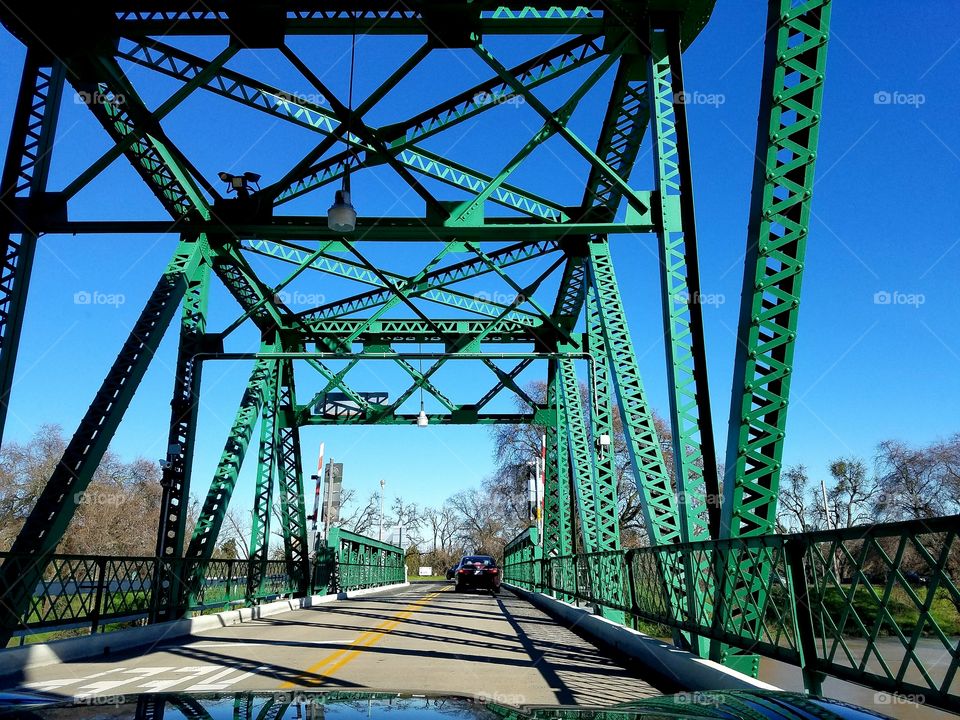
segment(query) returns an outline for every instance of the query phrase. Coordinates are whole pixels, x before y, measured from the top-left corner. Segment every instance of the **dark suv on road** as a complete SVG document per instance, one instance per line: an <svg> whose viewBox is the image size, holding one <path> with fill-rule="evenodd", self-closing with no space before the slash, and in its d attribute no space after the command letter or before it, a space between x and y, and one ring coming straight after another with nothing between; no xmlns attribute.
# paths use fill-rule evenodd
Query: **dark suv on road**
<svg viewBox="0 0 960 720"><path fill-rule="evenodd" d="M500 592L501 576L500 571L493 557L482 555L470 555L463 557L455 568L454 577L456 583L455 588L456 592L463 592L469 589L486 590L496 595Z"/></svg>

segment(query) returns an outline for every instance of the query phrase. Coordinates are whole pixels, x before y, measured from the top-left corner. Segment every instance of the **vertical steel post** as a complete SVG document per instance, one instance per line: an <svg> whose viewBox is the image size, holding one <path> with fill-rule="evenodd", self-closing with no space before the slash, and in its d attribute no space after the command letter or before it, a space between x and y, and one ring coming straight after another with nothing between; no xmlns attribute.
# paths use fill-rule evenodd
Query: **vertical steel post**
<svg viewBox="0 0 960 720"><path fill-rule="evenodd" d="M206 236L202 235L197 240L204 258L194 278L190 280L184 299L181 318L179 342L166 458L161 477L161 499L156 550L157 563L151 617L151 623L175 619L182 578L180 561L183 554L200 396L202 361L195 356L202 350L208 304L210 274Z"/></svg>
<svg viewBox="0 0 960 720"><path fill-rule="evenodd" d="M274 480L277 473L278 439L277 435L278 389L281 379L282 370L281 363L274 361L271 366L268 377L264 384L264 395L260 418L260 438L249 551L250 567L247 590L247 601L253 603L261 591L269 556L271 520L273 513L273 496Z"/></svg>
<svg viewBox="0 0 960 720"><path fill-rule="evenodd" d="M808 231L821 112L831 0L809 0L799 5L791 0L769 0L756 156L758 161L753 182L733 382L720 537L748 537L776 532L776 513L789 394L797 332L801 284ZM766 564L747 580L740 571L728 574L739 579L730 588L718 583L717 606L731 593L738 599L725 605L745 614L741 622L760 624L771 568ZM751 661L746 669L753 670L757 664Z"/></svg>

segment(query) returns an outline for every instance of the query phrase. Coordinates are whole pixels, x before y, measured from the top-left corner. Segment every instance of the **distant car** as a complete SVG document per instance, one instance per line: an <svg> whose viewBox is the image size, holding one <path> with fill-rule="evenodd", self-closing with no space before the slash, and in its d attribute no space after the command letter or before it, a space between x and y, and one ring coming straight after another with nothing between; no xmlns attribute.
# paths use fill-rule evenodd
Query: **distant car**
<svg viewBox="0 0 960 720"><path fill-rule="evenodd" d="M903 574L905 579L911 584L928 585L930 580L929 577L914 571L908 571Z"/></svg>
<svg viewBox="0 0 960 720"><path fill-rule="evenodd" d="M446 571L446 580L450 580L454 579L457 568L457 566L453 566Z"/></svg>
<svg viewBox="0 0 960 720"><path fill-rule="evenodd" d="M454 577L456 582L455 588L456 592L463 592L470 589L488 591L495 595L500 592L501 578L500 571L493 557L481 555L463 556L457 566Z"/></svg>

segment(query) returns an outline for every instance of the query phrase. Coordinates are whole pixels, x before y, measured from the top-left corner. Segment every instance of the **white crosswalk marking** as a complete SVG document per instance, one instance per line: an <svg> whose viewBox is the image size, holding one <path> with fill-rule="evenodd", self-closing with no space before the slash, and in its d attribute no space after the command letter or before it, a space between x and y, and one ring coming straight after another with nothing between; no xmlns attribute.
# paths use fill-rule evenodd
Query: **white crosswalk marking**
<svg viewBox="0 0 960 720"><path fill-rule="evenodd" d="M33 690L47 691L60 688L69 685L87 681L110 674L123 671L125 667L117 667L104 671L80 677L37 681L33 681L21 684L21 688Z"/></svg>
<svg viewBox="0 0 960 720"><path fill-rule="evenodd" d="M167 679L153 680L138 686L148 692L159 692L181 683L196 680L205 675L217 670L219 666L211 665L204 665L202 666L193 666L177 669L176 673L184 674L184 676Z"/></svg>
<svg viewBox="0 0 960 720"><path fill-rule="evenodd" d="M201 683L192 686L186 689L189 692L206 692L223 690L256 673L268 667L267 665L261 665L250 671L242 672L238 675L225 681L223 678L236 670L233 668L227 668L226 670L206 679Z"/></svg>
<svg viewBox="0 0 960 720"><path fill-rule="evenodd" d="M78 697L85 697L105 694L109 691L114 690L130 683L137 682L146 678L168 672L174 669L171 665L164 667L156 667L134 668L122 671L121 674L133 676L116 679L105 680L82 686L79 688L80 692L75 694Z"/></svg>

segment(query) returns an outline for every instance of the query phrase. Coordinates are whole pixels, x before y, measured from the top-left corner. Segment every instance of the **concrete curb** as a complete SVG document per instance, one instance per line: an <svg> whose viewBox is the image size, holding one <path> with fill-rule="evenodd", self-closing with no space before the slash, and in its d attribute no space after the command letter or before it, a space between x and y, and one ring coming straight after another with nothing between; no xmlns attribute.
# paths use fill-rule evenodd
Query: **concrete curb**
<svg viewBox="0 0 960 720"><path fill-rule="evenodd" d="M780 690L780 688L760 681L711 661L703 659L662 641L593 614L590 610L572 605L540 593L535 593L504 583L505 587L589 639L616 652L642 667L645 675L653 674L659 679L652 683L660 689L679 691L732 690L749 689Z"/></svg>
<svg viewBox="0 0 960 720"><path fill-rule="evenodd" d="M42 666L104 656L136 648L148 649L162 641L247 622L295 610L306 609L340 600L353 598L408 587L409 582L392 585L318 596L281 600L252 607L226 611L220 613L110 632L0 650L0 677L23 675L26 670Z"/></svg>

